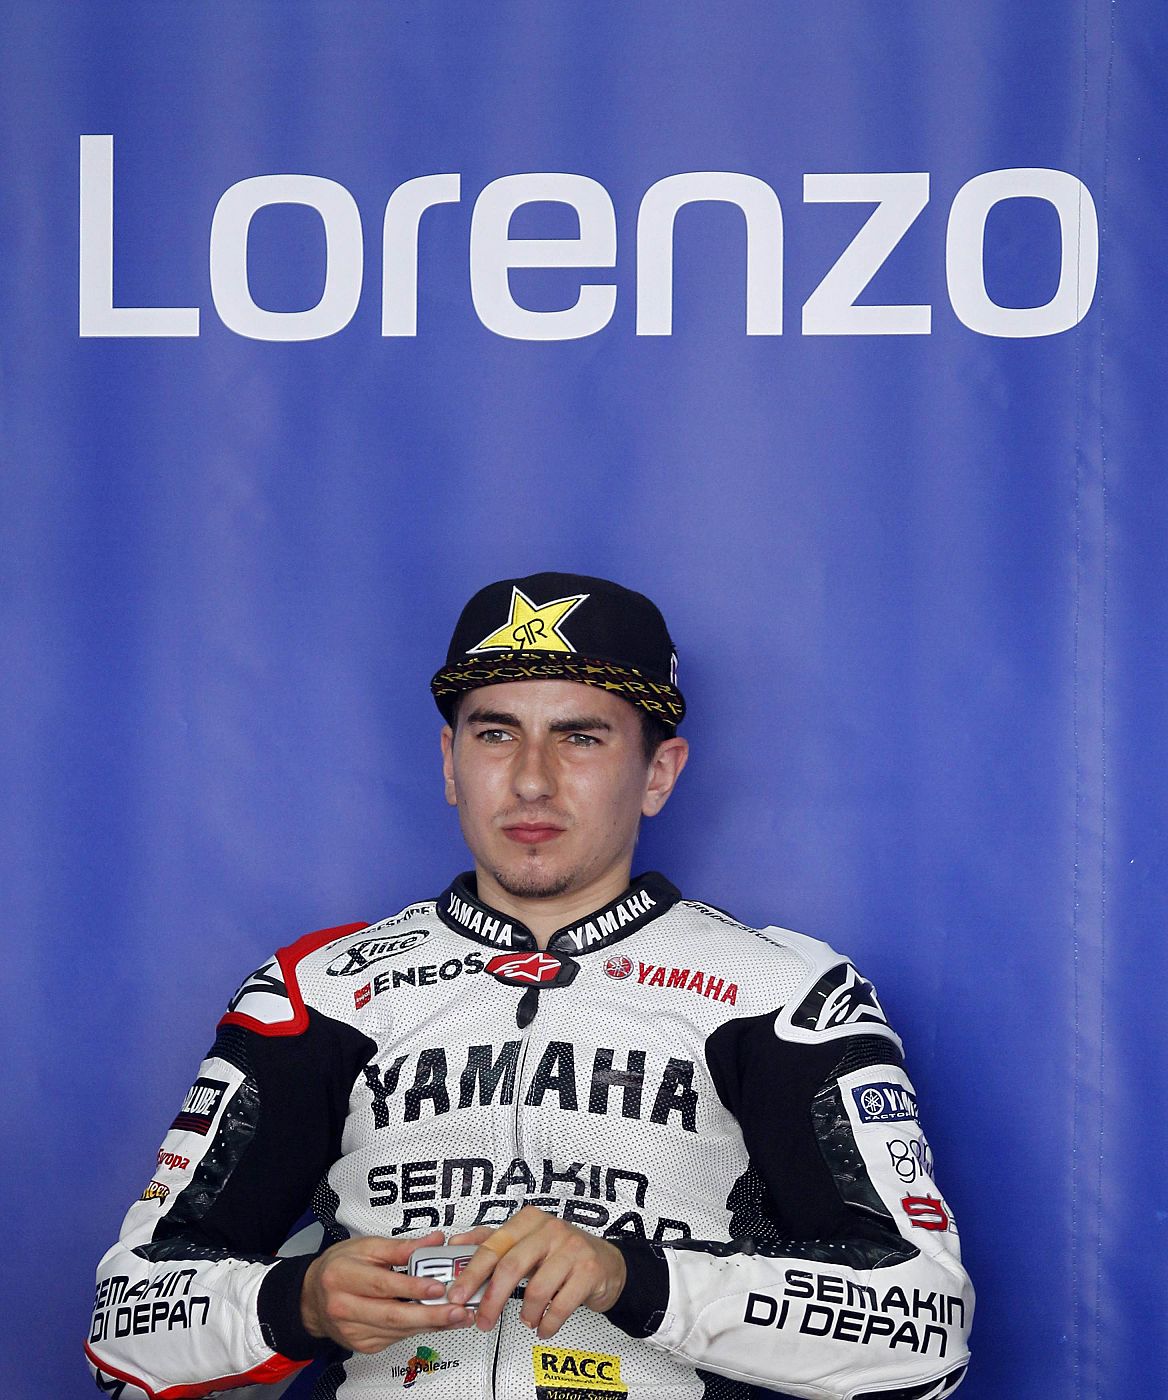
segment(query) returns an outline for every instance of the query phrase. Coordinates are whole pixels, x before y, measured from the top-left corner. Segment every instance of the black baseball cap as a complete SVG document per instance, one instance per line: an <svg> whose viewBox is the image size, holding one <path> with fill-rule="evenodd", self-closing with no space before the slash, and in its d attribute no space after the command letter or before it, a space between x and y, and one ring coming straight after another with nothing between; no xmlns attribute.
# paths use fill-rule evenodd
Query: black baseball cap
<svg viewBox="0 0 1168 1400"><path fill-rule="evenodd" d="M677 655L661 612L647 597L613 582L589 576L550 572L490 583L471 598L458 619L444 665L432 679L431 689L441 714L450 722L458 695L483 686L519 680L565 679L604 689L632 703L673 728L685 717L685 701L676 683Z"/></svg>

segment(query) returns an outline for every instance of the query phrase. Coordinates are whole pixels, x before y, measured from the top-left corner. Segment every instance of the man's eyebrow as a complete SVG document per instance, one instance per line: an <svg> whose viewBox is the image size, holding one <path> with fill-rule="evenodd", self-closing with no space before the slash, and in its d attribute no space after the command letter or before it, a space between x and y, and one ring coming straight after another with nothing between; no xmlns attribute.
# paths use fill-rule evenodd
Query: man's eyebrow
<svg viewBox="0 0 1168 1400"><path fill-rule="evenodd" d="M610 723L598 717L584 716L576 718L572 718L556 721L549 725L549 732L556 733L562 733L595 730L609 731L612 727Z"/></svg>
<svg viewBox="0 0 1168 1400"><path fill-rule="evenodd" d="M481 708L477 708L465 717L468 723L483 723L501 725L516 728L521 728L519 719L513 714Z"/></svg>
<svg viewBox="0 0 1168 1400"><path fill-rule="evenodd" d="M609 722L597 716L579 716L553 721L548 727L549 733L566 733L595 730L609 731L613 728ZM512 713L479 708L475 708L466 718L467 723L499 725L518 729L522 729L523 725L518 717Z"/></svg>

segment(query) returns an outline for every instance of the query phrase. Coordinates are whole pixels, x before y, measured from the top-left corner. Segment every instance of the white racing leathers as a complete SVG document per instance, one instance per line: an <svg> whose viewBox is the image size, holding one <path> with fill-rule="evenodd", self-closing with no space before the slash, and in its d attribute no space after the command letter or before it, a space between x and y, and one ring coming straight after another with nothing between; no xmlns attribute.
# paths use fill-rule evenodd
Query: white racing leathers
<svg viewBox="0 0 1168 1400"><path fill-rule="evenodd" d="M371 926L351 925L302 938L244 981L160 1149L154 1174L100 1267L88 1353L101 1388L116 1396L192 1397L283 1376L325 1351L316 1396L371 1400L417 1386L423 1395L503 1400L613 1400L616 1396L732 1400L759 1386L801 1398L934 1400L953 1391L964 1372L973 1302L952 1213L939 1189L897 1037L887 1024L871 985L825 944L778 928L751 930L651 874L637 879L618 900L555 935L544 953L526 928L478 902L472 877L462 876L441 896ZM353 1236L407 1237L501 1223L528 1204L616 1242L628 1263L628 1284L608 1315L579 1309L548 1344L520 1323L515 1299L491 1334L465 1329L418 1335L374 1355L340 1353L303 1332L298 1301L306 1260L278 1260L274 1253L311 1202L330 1242Z"/></svg>

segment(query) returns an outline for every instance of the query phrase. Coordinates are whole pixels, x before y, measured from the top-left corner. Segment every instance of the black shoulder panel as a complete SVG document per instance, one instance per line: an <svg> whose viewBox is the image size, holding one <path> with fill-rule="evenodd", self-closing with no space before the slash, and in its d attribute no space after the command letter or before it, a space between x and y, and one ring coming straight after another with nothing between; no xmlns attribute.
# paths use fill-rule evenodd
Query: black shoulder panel
<svg viewBox="0 0 1168 1400"><path fill-rule="evenodd" d="M816 1096L842 1073L871 1064L901 1064L897 1047L886 1036L856 1036L814 1044L783 1041L775 1034L773 1013L727 1021L706 1041L706 1060L721 1101L740 1123L752 1167L762 1181L743 1178L737 1185L738 1199L727 1202L746 1219L762 1217L772 1225L775 1237L790 1240L830 1239L857 1235L855 1203L844 1199L825 1154L814 1116Z"/></svg>
<svg viewBox="0 0 1168 1400"><path fill-rule="evenodd" d="M247 1078L226 1107L211 1147L168 1214L160 1220L152 1244L228 1248L233 1253L272 1254L304 1211L318 1182L338 1155L352 1084L377 1047L361 1032L310 1009L304 1034L274 1038L232 1025L222 1026L210 1053L236 1066Z"/></svg>

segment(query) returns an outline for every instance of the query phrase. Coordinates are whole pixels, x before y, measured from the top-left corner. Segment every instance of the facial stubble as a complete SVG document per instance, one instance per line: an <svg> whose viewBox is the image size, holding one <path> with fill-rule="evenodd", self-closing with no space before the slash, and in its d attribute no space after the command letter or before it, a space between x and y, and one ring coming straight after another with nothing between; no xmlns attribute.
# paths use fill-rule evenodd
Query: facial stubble
<svg viewBox="0 0 1168 1400"><path fill-rule="evenodd" d="M496 869L491 872L496 883L508 894L514 898L523 899L550 899L555 898L569 891L574 883L574 874L570 872L556 876L550 875L542 878L534 875L511 875L501 870Z"/></svg>

